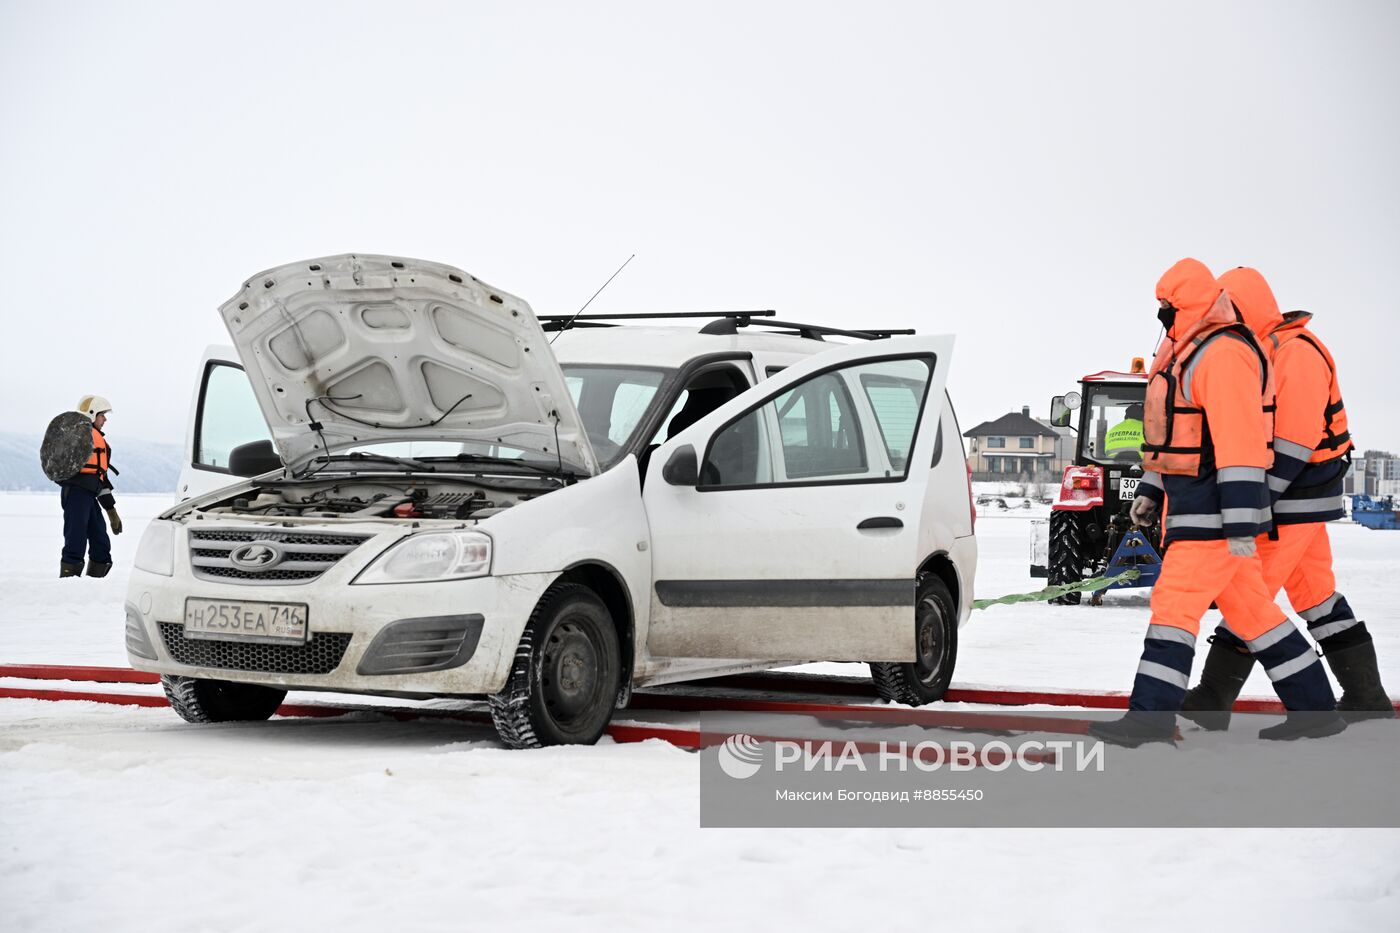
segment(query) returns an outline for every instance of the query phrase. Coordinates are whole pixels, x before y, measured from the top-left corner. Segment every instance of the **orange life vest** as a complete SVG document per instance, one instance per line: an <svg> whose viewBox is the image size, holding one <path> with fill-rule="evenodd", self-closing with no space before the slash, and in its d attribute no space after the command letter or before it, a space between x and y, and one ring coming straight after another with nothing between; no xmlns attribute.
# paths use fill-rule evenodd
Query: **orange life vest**
<svg viewBox="0 0 1400 933"><path fill-rule="evenodd" d="M1267 423L1265 437L1273 438L1274 386L1268 358L1253 334L1235 311L1226 292L1222 291L1211 309L1177 341L1164 343L1153 362L1146 391L1144 417L1143 469L1164 474L1197 476L1206 450L1204 410L1192 404L1189 386L1191 371L1209 342L1226 335L1246 342L1259 358L1261 374L1260 406Z"/></svg>
<svg viewBox="0 0 1400 933"><path fill-rule="evenodd" d="M109 468L110 456L110 448L101 432L93 426L92 433L93 450L84 466L80 469L80 473L96 475L105 480Z"/></svg>
<svg viewBox="0 0 1400 933"><path fill-rule="evenodd" d="M1312 314L1296 311L1285 315L1284 321L1273 329L1268 336L1271 357L1276 358L1284 345L1294 340L1303 340L1317 350L1327 366L1330 375L1328 404L1324 410L1325 435L1314 450L1309 462L1314 463L1326 462L1346 455L1354 446L1349 434L1347 417L1341 397L1335 361L1323 343L1305 327Z"/></svg>

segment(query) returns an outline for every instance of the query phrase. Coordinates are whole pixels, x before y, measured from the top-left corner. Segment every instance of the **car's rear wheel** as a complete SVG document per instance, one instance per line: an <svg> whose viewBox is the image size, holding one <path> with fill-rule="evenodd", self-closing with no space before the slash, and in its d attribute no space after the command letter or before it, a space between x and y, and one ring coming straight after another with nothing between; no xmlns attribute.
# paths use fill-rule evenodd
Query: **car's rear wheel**
<svg viewBox="0 0 1400 933"><path fill-rule="evenodd" d="M237 721L260 721L271 718L285 698L287 690L252 684L245 684L170 675L161 675L162 687L172 707L185 721L193 723L207 723Z"/></svg>
<svg viewBox="0 0 1400 933"><path fill-rule="evenodd" d="M503 742L514 749L566 744L593 744L605 732L617 699L621 672L619 643L613 619L603 602L588 587L573 583L559 583L549 589L534 610L519 643L505 689L489 698L494 725Z"/></svg>
<svg viewBox="0 0 1400 933"><path fill-rule="evenodd" d="M943 698L951 682L957 654L957 611L955 602L945 583L930 573L921 580L916 591L915 608L916 661L912 663L870 663L872 679L880 698L917 707Z"/></svg>

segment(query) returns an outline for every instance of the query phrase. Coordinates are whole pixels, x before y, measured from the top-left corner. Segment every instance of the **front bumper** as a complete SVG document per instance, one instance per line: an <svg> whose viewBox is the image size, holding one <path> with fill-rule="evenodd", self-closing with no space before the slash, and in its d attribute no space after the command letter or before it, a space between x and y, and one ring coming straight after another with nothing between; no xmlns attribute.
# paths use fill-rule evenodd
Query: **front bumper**
<svg viewBox="0 0 1400 933"><path fill-rule="evenodd" d="M178 566L173 578L133 569L128 588L126 630L129 661L135 669L165 674L307 689L435 695L488 694L503 689L524 626L536 604L557 573L520 574L435 583L356 586L347 584L352 568L330 572L313 582L283 586L244 586L199 580ZM304 645L269 645L237 640L185 639L182 632L186 597L307 604L308 642ZM454 653L443 648L430 668L403 673L405 655L385 640L398 634L398 648L427 629L450 633L455 627L461 630Z"/></svg>

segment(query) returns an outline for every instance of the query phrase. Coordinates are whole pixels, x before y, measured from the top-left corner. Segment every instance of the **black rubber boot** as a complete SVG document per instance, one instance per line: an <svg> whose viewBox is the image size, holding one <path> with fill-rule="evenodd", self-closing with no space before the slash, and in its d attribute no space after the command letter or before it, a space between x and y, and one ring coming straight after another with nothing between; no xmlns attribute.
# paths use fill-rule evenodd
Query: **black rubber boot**
<svg viewBox="0 0 1400 933"><path fill-rule="evenodd" d="M113 565L112 563L101 563L89 560L87 566L87 575L90 577L100 578L106 576L111 569Z"/></svg>
<svg viewBox="0 0 1400 933"><path fill-rule="evenodd" d="M1303 711L1289 711L1283 723L1260 730L1259 739L1288 741L1304 738L1316 738L1334 735L1341 732L1347 728L1347 721L1336 711L1315 712Z"/></svg>
<svg viewBox="0 0 1400 933"><path fill-rule="evenodd" d="M82 575L83 568L83 564L71 564L64 562L60 562L60 578L75 577Z"/></svg>
<svg viewBox="0 0 1400 933"><path fill-rule="evenodd" d="M1153 712L1129 711L1125 716L1117 720L1090 723L1087 731L1090 735L1109 743L1130 748L1153 742L1175 744L1175 715L1168 712Z"/></svg>
<svg viewBox="0 0 1400 933"><path fill-rule="evenodd" d="M1204 665L1200 683L1187 692L1181 715L1206 730L1219 731L1227 729L1231 719L1231 711L1254 665L1254 658L1233 635L1223 636L1218 632L1210 637L1211 646Z"/></svg>
<svg viewBox="0 0 1400 933"><path fill-rule="evenodd" d="M1365 642L1324 654L1324 658L1344 691L1337 705L1338 711L1350 722L1372 719L1396 717L1394 706L1381 682L1374 644L1369 638Z"/></svg>

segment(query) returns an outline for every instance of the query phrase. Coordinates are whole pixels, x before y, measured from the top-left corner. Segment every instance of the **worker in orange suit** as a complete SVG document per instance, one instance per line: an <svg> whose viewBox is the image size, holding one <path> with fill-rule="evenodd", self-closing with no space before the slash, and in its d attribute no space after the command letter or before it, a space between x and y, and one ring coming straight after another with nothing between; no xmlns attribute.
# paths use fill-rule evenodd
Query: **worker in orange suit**
<svg viewBox="0 0 1400 933"><path fill-rule="evenodd" d="M1144 416L1144 477L1130 512L1135 522L1146 525L1168 500L1163 536L1169 545L1151 599L1152 614L1125 718L1092 725L1089 732L1106 741L1131 747L1150 741L1172 741L1176 715L1185 700L1201 618L1214 602L1255 657L1264 665L1289 714L1285 721L1259 732L1264 739L1293 739L1334 734L1345 728L1327 677L1306 639L1273 601L1264 581L1255 539L1273 525L1266 477L1270 465L1272 381L1268 358L1208 269L1196 259L1184 259L1172 266L1157 284L1156 293L1166 337L1150 369Z"/></svg>
<svg viewBox="0 0 1400 933"><path fill-rule="evenodd" d="M1336 364L1326 346L1307 326L1312 315L1299 310L1283 315L1267 282L1255 269L1242 267L1223 274L1218 281L1272 360L1276 387L1274 463L1268 475L1275 531L1257 538L1266 588L1272 596L1283 587L1294 609L1305 621L1343 691L1337 709L1349 720L1395 716L1393 706L1381 682L1373 640L1364 623L1356 618L1344 595L1336 592L1327 522L1343 517L1342 492L1352 444L1338 382ZM1234 633L1228 615L1212 637L1200 684L1188 692L1182 713L1207 729L1226 729L1233 704L1253 666L1253 657Z"/></svg>

